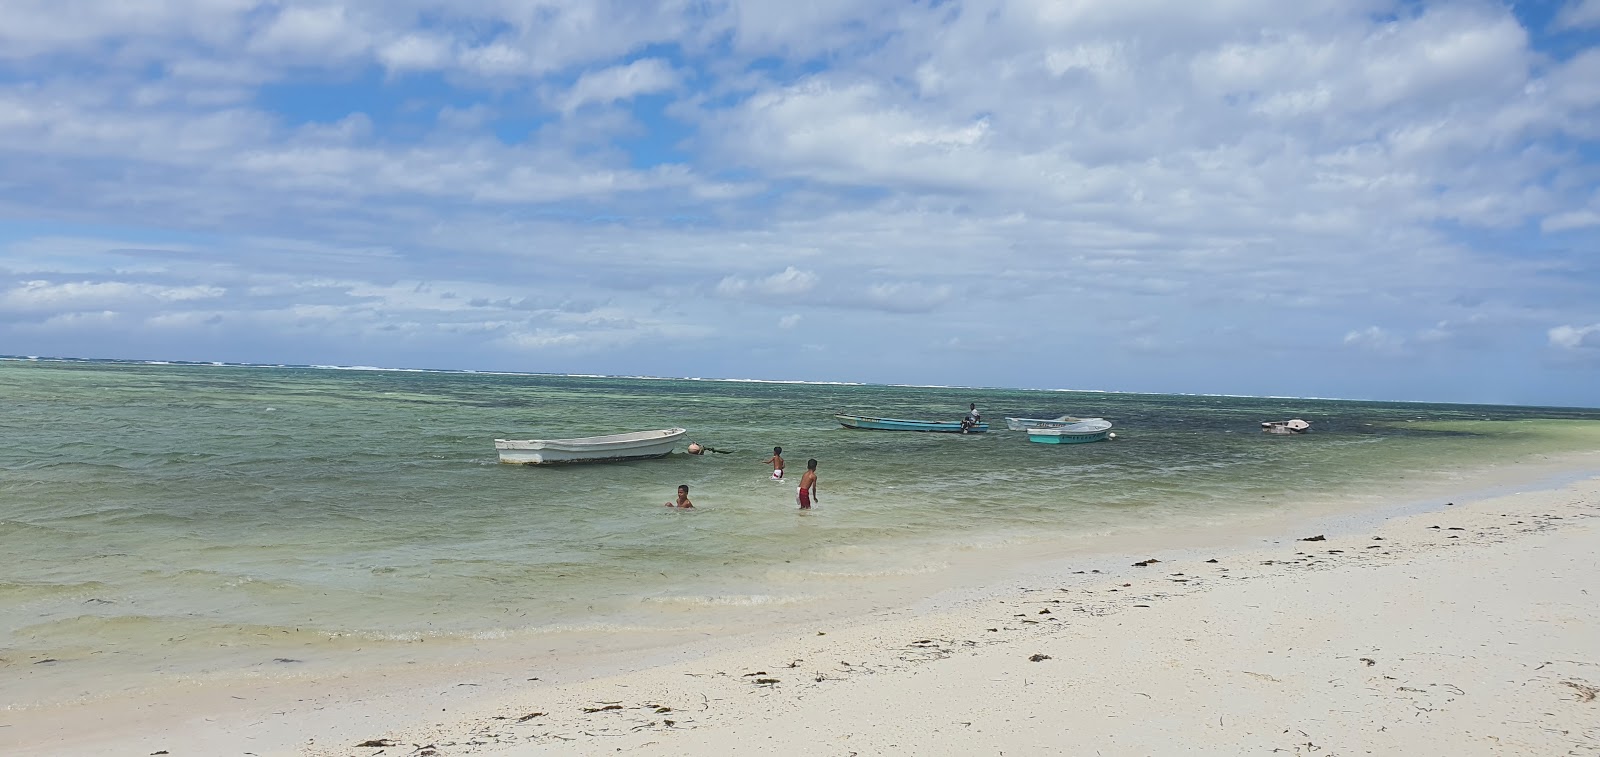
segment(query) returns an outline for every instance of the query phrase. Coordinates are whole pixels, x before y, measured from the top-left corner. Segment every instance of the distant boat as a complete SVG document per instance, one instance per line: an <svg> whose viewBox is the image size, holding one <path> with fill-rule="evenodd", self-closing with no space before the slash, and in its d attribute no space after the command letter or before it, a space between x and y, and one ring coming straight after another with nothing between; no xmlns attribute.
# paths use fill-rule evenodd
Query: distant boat
<svg viewBox="0 0 1600 757"><path fill-rule="evenodd" d="M541 464L612 461L663 457L671 452L678 441L687 434L684 428L663 429L579 438L546 440L539 439L519 440L495 439L500 463L535 465Z"/></svg>
<svg viewBox="0 0 1600 757"><path fill-rule="evenodd" d="M1007 417L1005 419L1008 430L1023 431L1034 428L1059 428L1071 424L1086 421L1103 419L1097 418L1081 418L1064 415L1049 419Z"/></svg>
<svg viewBox="0 0 1600 757"><path fill-rule="evenodd" d="M963 433L962 421L934 421L868 417L838 413L834 417L846 428L876 430ZM988 424L980 422L966 428L965 432L980 433L988 431Z"/></svg>
<svg viewBox="0 0 1600 757"><path fill-rule="evenodd" d="M1264 433L1285 435L1306 433L1311 424L1303 419L1293 419L1286 421L1270 421L1260 423Z"/></svg>
<svg viewBox="0 0 1600 757"><path fill-rule="evenodd" d="M1049 444L1059 444L1082 443L1099 441L1115 437L1110 431L1113 425L1111 421L1096 419L1087 419L1054 428L1032 428L1026 429L1030 442Z"/></svg>

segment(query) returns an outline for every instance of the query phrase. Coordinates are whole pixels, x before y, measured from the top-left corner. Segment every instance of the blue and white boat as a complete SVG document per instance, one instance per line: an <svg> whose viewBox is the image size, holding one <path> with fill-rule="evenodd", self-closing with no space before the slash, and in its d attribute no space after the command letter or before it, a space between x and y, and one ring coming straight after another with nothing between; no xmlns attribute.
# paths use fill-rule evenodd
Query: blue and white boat
<svg viewBox="0 0 1600 757"><path fill-rule="evenodd" d="M1030 442L1049 444L1064 444L1094 442L1116 437L1111 431L1112 422L1102 419L1086 419L1078 422L1052 428L1032 428L1026 429Z"/></svg>
<svg viewBox="0 0 1600 757"><path fill-rule="evenodd" d="M1076 423L1087 421L1102 420L1101 418L1081 418L1063 415L1055 418L1046 419L1034 418L1006 417L1005 421L1008 429L1016 431L1024 431L1035 428L1057 428Z"/></svg>
<svg viewBox="0 0 1600 757"><path fill-rule="evenodd" d="M988 424L981 422L963 429L962 421L933 421L870 417L845 414L837 414L833 416L845 427L855 429L957 433L979 433L988 431Z"/></svg>

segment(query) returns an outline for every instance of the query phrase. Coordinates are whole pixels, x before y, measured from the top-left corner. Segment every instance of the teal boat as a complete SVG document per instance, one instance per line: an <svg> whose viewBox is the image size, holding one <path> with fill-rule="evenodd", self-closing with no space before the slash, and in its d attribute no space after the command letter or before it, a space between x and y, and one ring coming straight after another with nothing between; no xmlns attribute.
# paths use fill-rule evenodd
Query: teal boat
<svg viewBox="0 0 1600 757"><path fill-rule="evenodd" d="M838 414L834 416L844 427L856 429L899 431L939 432L948 433L963 433L962 423L958 421L932 421L869 417L846 414ZM979 433L988 431L988 424L981 422L964 429L970 433Z"/></svg>
<svg viewBox="0 0 1600 757"><path fill-rule="evenodd" d="M1110 430L1114 424L1104 419L1087 419L1053 428L1030 428L1026 429L1030 442L1049 444L1063 444L1094 442L1116 437Z"/></svg>

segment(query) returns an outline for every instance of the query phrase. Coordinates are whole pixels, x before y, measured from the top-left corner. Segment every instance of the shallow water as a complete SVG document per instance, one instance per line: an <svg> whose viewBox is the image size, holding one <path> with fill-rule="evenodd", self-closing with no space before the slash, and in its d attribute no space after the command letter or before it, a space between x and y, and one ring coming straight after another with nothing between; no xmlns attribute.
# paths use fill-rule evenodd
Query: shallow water
<svg viewBox="0 0 1600 757"><path fill-rule="evenodd" d="M1310 501L1380 496L1398 483L1440 478L1535 455L1600 448L1600 411L1530 408L1032 391L0 360L0 601L0 667L27 673L9 700L22 706L77 695L86 682L254 673L276 659L430 641L450 644L580 631L722 627L788 608L853 597L911 575L936 585L954 558L1072 536L1247 517ZM567 437L671 426L729 453L565 468L498 465L493 438ZM1064 413L1113 419L1118 442L1042 446L1002 427L1004 415L1048 417ZM916 418L957 419L972 400L999 431L968 436L846 430L834 423L833 411ZM820 459L820 507L806 514L794 510L794 484L808 457ZM1311 419L1314 432L1296 438L1263 435L1260 420ZM771 482L762 461L782 444L792 481ZM662 508L680 482L692 486L693 513Z"/></svg>

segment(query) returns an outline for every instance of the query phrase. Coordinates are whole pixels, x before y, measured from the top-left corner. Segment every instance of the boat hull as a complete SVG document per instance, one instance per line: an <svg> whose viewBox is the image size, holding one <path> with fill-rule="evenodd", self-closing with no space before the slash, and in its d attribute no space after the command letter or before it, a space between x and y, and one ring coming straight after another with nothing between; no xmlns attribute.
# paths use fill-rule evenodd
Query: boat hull
<svg viewBox="0 0 1600 757"><path fill-rule="evenodd" d="M1072 444L1102 441L1110 438L1113 423L1100 419L1087 419L1071 424L1054 428L1038 428L1026 429L1030 442L1046 444Z"/></svg>
<svg viewBox="0 0 1600 757"><path fill-rule="evenodd" d="M1301 419L1292 419L1288 421L1276 421L1262 422L1263 433L1278 435L1289 435L1302 434L1308 432L1311 424Z"/></svg>
<svg viewBox="0 0 1600 757"><path fill-rule="evenodd" d="M1069 444L1095 442L1106 440L1109 435L1110 431L1102 431L1085 434L1057 434L1041 435L1029 434L1029 441L1044 444Z"/></svg>
<svg viewBox="0 0 1600 757"><path fill-rule="evenodd" d="M675 446L687 433L684 428L672 428L659 430L570 439L546 440L518 440L496 439L495 443L500 463L530 465L620 461L663 457L671 453Z"/></svg>
<svg viewBox="0 0 1600 757"><path fill-rule="evenodd" d="M1024 418L1006 417L1005 420L1008 430L1023 431L1035 428L1058 428L1085 421L1103 420L1098 418L1080 418L1068 416L1062 416L1052 419Z"/></svg>
<svg viewBox="0 0 1600 757"><path fill-rule="evenodd" d="M835 417L841 425L848 428L871 430L929 432L948 433L963 433L960 421L945 422L857 416L837 413ZM988 423L980 423L965 429L966 433L982 433L988 431Z"/></svg>

